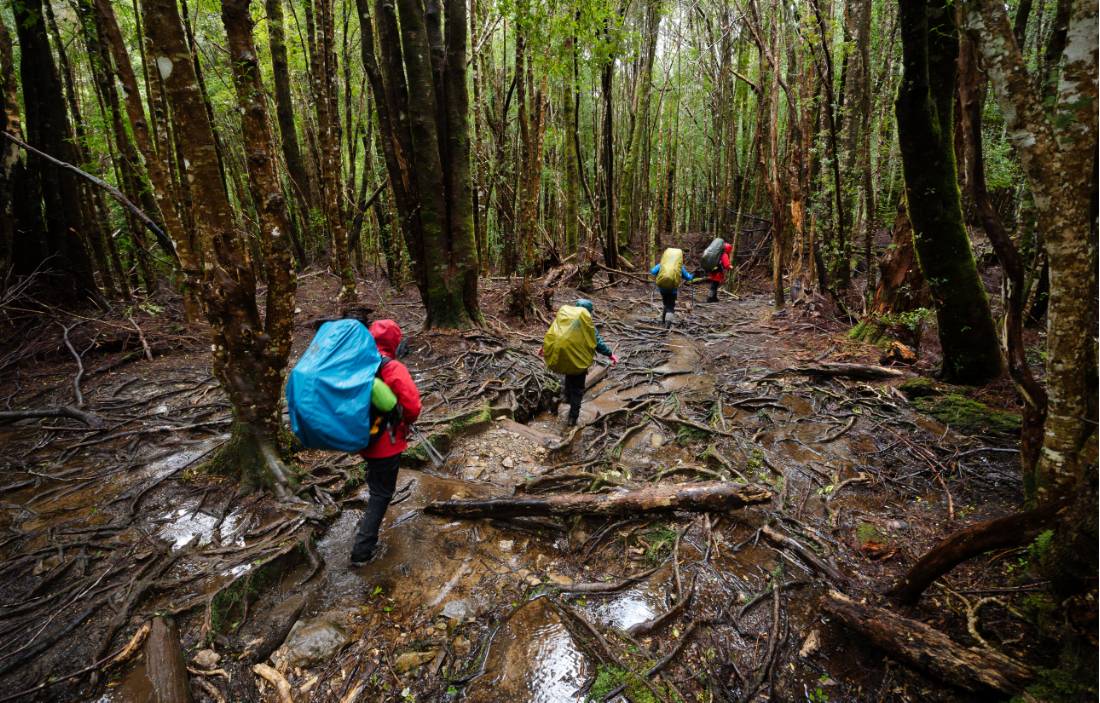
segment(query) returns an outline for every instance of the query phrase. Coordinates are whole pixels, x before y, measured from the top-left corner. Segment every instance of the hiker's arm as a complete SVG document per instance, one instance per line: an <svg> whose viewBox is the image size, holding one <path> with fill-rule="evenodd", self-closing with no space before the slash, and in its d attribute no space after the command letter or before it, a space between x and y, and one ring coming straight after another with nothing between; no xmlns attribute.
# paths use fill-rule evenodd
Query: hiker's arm
<svg viewBox="0 0 1100 703"><path fill-rule="evenodd" d="M605 356L610 357L614 355L611 349L606 343L598 329L596 331L596 352Z"/></svg>
<svg viewBox="0 0 1100 703"><path fill-rule="evenodd" d="M687 271L686 267L682 267L682 275L684 279L688 281L692 281L695 277L688 271Z"/></svg>
<svg viewBox="0 0 1100 703"><path fill-rule="evenodd" d="M420 394L407 369L402 363L391 363L386 366L393 369L386 381L396 396L403 409L403 419L408 424L414 423L420 415L422 408Z"/></svg>
<svg viewBox="0 0 1100 703"><path fill-rule="evenodd" d="M660 265L658 262L650 271L651 275L656 275L659 273L660 269Z"/></svg>

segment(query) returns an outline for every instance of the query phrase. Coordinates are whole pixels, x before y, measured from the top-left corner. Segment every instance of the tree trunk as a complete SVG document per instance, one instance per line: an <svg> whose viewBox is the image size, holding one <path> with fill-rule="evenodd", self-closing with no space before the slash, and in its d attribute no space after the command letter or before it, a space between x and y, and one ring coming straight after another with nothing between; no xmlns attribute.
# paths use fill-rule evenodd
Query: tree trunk
<svg viewBox="0 0 1100 703"><path fill-rule="evenodd" d="M0 139L0 267L6 269L12 264L15 224L14 191L16 170L19 163L19 147L8 139ZM18 90L13 59L11 34L0 17L0 133L22 138Z"/></svg>
<svg viewBox="0 0 1100 703"><path fill-rule="evenodd" d="M197 320L201 313L199 290L201 283L201 261L192 232L186 227L176 207L175 192L166 163L169 157L166 147L158 154L146 117L136 77L110 0L94 0L98 26L113 59L115 73L122 87L123 100L134 141L144 160L146 171L150 181L158 212L150 214L159 217L178 257L183 278L183 295L185 315L189 321Z"/></svg>
<svg viewBox="0 0 1100 703"><path fill-rule="evenodd" d="M189 166L197 240L204 257L202 292L212 337L214 371L233 406L234 426L231 438L210 465L236 478L247 488L259 483L269 485L281 499L288 497L288 471L276 452L279 446L281 383L289 341L289 273L285 237L275 237L268 218L265 222L265 249L272 254L265 268L269 293L267 327L262 323L256 300L256 280L245 240L237 229L219 173L214 134L206 113L175 0L144 0L143 14L149 51L164 82L184 158ZM244 116L246 129L260 119L251 103ZM255 166L270 169L270 152ZM246 135L246 139L259 139L258 135ZM238 70L249 74L247 66Z"/></svg>
<svg viewBox="0 0 1100 703"><path fill-rule="evenodd" d="M564 135L562 149L564 164L564 209L563 213L564 245L563 255L568 256L578 251L580 156L572 139L573 127L576 121L576 76L572 68L572 57L575 50L576 39L572 35L566 38L565 52L570 62L570 68L563 80L562 103L562 123L561 134Z"/></svg>
<svg viewBox="0 0 1100 703"><path fill-rule="evenodd" d="M468 104L466 89L466 22L465 3L448 1L445 7L446 44L443 54L446 64L442 71L434 72L424 9L412 0L400 0L396 8L391 0L379 0L374 10L380 51L375 55L373 23L365 0L356 0L362 28L362 57L375 98L386 163L417 283L426 311L426 327L465 327L481 319L476 296L478 264L471 209ZM446 83L438 92L432 81L437 75ZM443 95L444 105L437 105L437 95Z"/></svg>
<svg viewBox="0 0 1100 703"><path fill-rule="evenodd" d="M610 517L643 513L679 511L701 512L724 511L769 502L773 496L771 492L759 486L714 481L680 484L658 484L636 489L603 494L574 493L524 498L499 498L483 500L434 501L423 508L427 513L467 519L582 515Z"/></svg>
<svg viewBox="0 0 1100 703"><path fill-rule="evenodd" d="M308 0L316 3L316 10L318 45L313 57L314 84L317 95L316 103L320 149L321 197L332 253L332 267L342 283L337 298L338 304L345 307L357 299L355 275L351 263L347 227L341 204L342 185L341 132L339 121L338 98L336 82L338 69L335 46L335 21L333 0Z"/></svg>
<svg viewBox="0 0 1100 703"><path fill-rule="evenodd" d="M1064 68L1058 85L1054 110L1049 111L1028 75L1003 6L989 0L973 0L966 5L969 23L982 38L981 50L1006 121L1007 131L1016 147L1033 194L1050 270L1050 290L1047 338L1047 370L1048 410L1042 445L1034 477L1025 476L1025 485L1034 501L1046 502L1064 490L1086 495L1095 489L1094 466L1084 459L1095 441L1097 412L1097 364L1094 341L1081 331L1091 328L1096 318L1096 247L1097 54L1095 40L1096 0L1075 3L1068 21ZM1095 531L1090 540L1076 545L1082 551L1095 549Z"/></svg>
<svg viewBox="0 0 1100 703"><path fill-rule="evenodd" d="M308 241L308 230L311 212L316 206L317 200L313 183L305 166L299 145L294 116L294 106L290 86L290 72L285 40L283 0L265 0L269 43L271 55L276 113L283 155L293 192L298 202L299 219L305 231L299 237ZM301 264L306 263L307 257L304 245L298 247L297 255ZM301 241L296 237L295 242Z"/></svg>
<svg viewBox="0 0 1100 703"><path fill-rule="evenodd" d="M915 250L936 307L939 337L943 353L941 376L952 383L982 384L1000 376L1003 365L987 297L977 271L964 224L953 143L954 125L953 112L958 40L953 6L944 0L902 0L900 12L905 73L896 104L896 109L909 215L914 227Z"/></svg>
<svg viewBox="0 0 1100 703"><path fill-rule="evenodd" d="M13 262L17 273L28 274L41 267L57 274L50 289L55 298L71 305L99 297L88 256L80 235L89 224L83 221L77 204L80 200L80 186L76 175L37 156L28 155L25 169L27 192L26 217L14 223L19 234L13 240ZM20 80L23 90L27 143L66 163L77 163L62 89L47 36L41 0L25 0L12 4L20 48Z"/></svg>
<svg viewBox="0 0 1100 703"><path fill-rule="evenodd" d="M611 55L606 58L601 71L601 93L603 105L603 115L601 135L601 154L600 159L603 172L603 179L600 197L600 207L602 218L602 232L604 240L604 258L606 266L613 269L618 268L619 264L618 239L616 234L614 160L613 129L613 86L615 63L615 57ZM605 25L605 35L609 34L609 27Z"/></svg>
<svg viewBox="0 0 1100 703"><path fill-rule="evenodd" d="M636 182L640 165L642 139L649 109L652 83L652 69L661 19L661 3L657 0L646 0L644 7L644 26L642 32L642 44L631 112L629 118L630 128L624 156L624 165L619 184L618 219L619 247L630 247L639 219L638 205L634 195L640 188Z"/></svg>
<svg viewBox="0 0 1100 703"><path fill-rule="evenodd" d="M987 694L993 692L1010 695L1019 691L1033 678L1034 672L1026 666L996 651L975 647L965 647L951 640L948 636L924 623L901 616L891 610L861 603L835 590L829 590L823 598L822 609L865 639L866 643L942 680L970 692Z"/></svg>

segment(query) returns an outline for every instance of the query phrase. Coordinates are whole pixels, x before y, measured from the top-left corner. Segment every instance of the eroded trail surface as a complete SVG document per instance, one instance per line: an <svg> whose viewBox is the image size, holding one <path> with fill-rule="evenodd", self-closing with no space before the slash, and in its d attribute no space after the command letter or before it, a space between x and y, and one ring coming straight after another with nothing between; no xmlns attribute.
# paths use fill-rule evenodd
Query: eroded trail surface
<svg viewBox="0 0 1100 703"><path fill-rule="evenodd" d="M140 651L110 660L154 612L176 616L194 695L203 700L280 700L275 686L253 674L252 665L265 662L285 680L294 701L877 700L958 700L962 695L890 662L823 617L817 603L827 586L857 596L883 588L960 517L998 514L1017 492L1011 455L953 431L911 409L895 378L868 381L806 372L823 362L865 361L866 352L814 317L775 317L763 296L684 306L674 330L660 328L649 290L632 285L609 290L597 303L596 321L622 360L615 368L593 367L579 428L567 428L556 409L557 383L535 355L544 325L537 321L496 332L414 335L409 363L429 409L419 425L446 457L438 467L413 450L383 527L384 556L363 568L350 569L347 556L367 491L355 458L302 452L304 506L288 507L258 496L239 497L222 479L190 471L222 438L226 408L198 358L149 361L141 371L102 377L89 391L89 404L113 422L110 430L9 428L6 440L0 667L4 690L18 692L100 661L113 666L26 694L25 698L145 701L149 685ZM455 519L423 510L432 501L623 491L649 485L704 481L751 484L771 493L768 503L720 512L647 512L615 517ZM911 613L965 634L966 619L926 606ZM403 324L416 327L415 315L405 301L384 301ZM994 638L1011 640L1012 624L999 618Z"/></svg>

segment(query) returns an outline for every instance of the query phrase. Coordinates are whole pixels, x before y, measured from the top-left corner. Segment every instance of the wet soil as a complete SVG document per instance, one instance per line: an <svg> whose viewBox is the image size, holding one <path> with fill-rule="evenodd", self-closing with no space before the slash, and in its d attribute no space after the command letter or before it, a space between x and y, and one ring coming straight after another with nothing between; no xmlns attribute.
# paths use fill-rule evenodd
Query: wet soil
<svg viewBox="0 0 1100 703"><path fill-rule="evenodd" d="M176 616L188 660L207 647L221 654L222 674L193 673L230 700L277 700L276 692L249 670L259 651L287 676L296 700L599 701L622 684L619 700L966 700L962 695L882 657L823 618L815 603L827 584L872 597L936 540L970 521L1005 513L1017 502L1020 489L1010 445L961 435L916 412L893 385L773 373L822 361L876 361L877 350L848 342L841 325L794 309L775 316L765 295L746 294L709 305L683 300L675 329L662 329L651 290L630 283L600 291L595 318L622 363L593 369L578 429L567 428L555 403L556 381L536 356L544 323L490 320L484 332L414 334L408 364L425 396L423 427L447 453L441 467L409 456L383 526L384 555L364 567L349 568L348 552L367 495L357 458L301 451L305 507L278 505L262 494L240 496L229 481L194 470L224 439L228 411L197 347L103 373L85 388L89 406L110 420L109 430L94 432L63 421L2 427L5 490L0 513L0 682L27 700L145 701L147 685L140 656L103 671L32 690L46 681L110 656L153 612ZM429 501L565 491L608 491L652 481L751 481L773 491L771 504L722 514L638 515L626 520L453 521L422 512ZM999 554L960 568L910 613L968 642L964 589L990 581L1030 588L1031 577L1012 570L1014 554ZM992 607L982 630L986 639L1015 657L1033 657L1023 621ZM844 583L832 583L798 556L759 537L766 524L797 540L841 573ZM301 319L325 315L336 284L323 275L302 282ZM415 330L421 314L409 293L368 301ZM295 621L331 639L277 648ZM40 377L59 399L69 370L60 361ZM467 426L452 419L488 407L487 416ZM320 659L301 665L305 645L320 647ZM303 324L294 348L301 353L310 334ZM192 685L198 700L212 700L207 686ZM554 304L568 302L575 293L561 289ZM641 675L668 656L654 677Z"/></svg>

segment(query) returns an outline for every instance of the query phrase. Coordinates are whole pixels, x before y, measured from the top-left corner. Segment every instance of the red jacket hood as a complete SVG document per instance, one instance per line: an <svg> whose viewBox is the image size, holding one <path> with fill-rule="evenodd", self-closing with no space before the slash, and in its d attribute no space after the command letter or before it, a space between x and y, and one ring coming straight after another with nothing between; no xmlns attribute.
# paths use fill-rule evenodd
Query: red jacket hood
<svg viewBox="0 0 1100 703"><path fill-rule="evenodd" d="M402 332L399 326L395 321L387 319L378 320L371 324L369 331L375 340L380 352L385 356L392 358L396 358L396 349L402 338Z"/></svg>
<svg viewBox="0 0 1100 703"><path fill-rule="evenodd" d="M727 242L724 246L724 250L727 254L731 253L732 249L732 244L728 243Z"/></svg>

